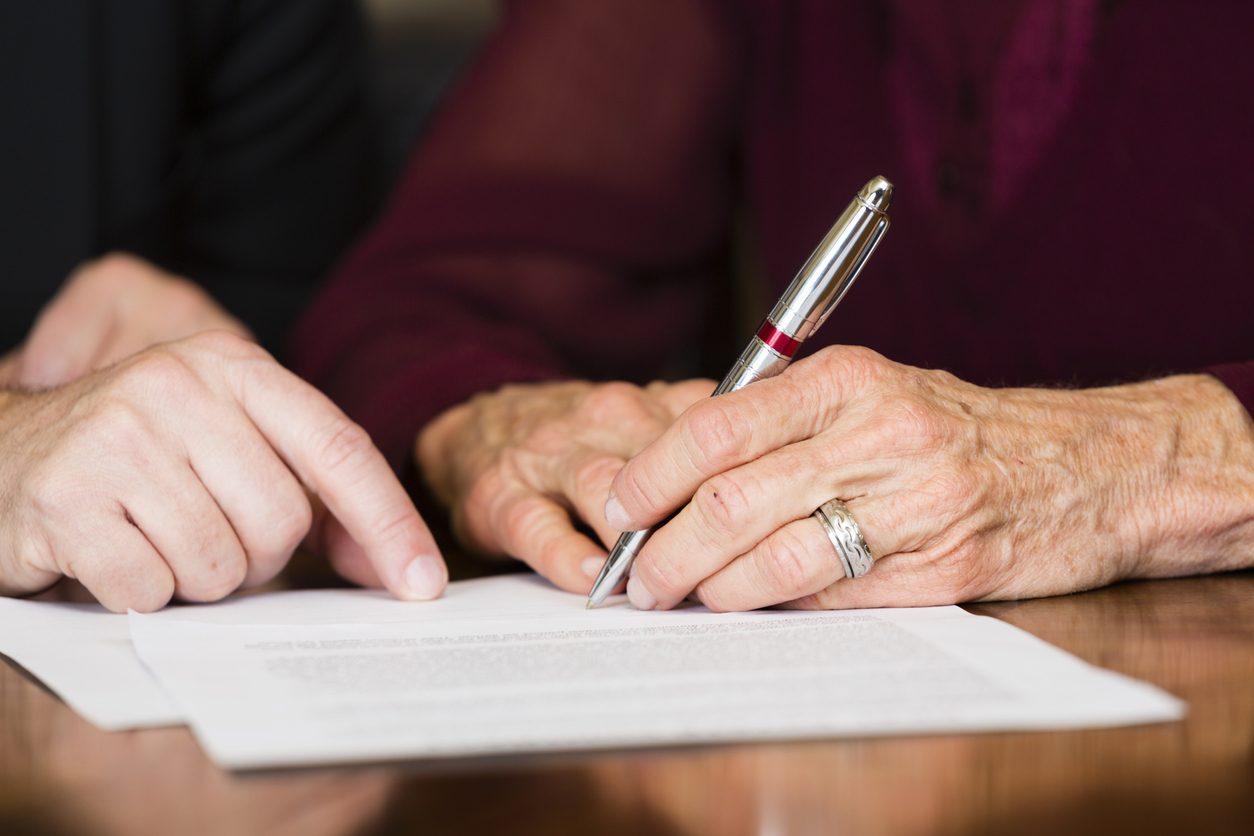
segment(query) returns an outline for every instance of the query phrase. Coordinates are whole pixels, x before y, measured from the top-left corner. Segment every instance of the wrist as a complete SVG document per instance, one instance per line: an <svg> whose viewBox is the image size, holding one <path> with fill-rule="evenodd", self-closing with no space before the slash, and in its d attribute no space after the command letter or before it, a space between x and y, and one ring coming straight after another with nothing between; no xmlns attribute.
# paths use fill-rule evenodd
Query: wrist
<svg viewBox="0 0 1254 836"><path fill-rule="evenodd" d="M1139 450L1129 451L1140 460L1129 470L1138 475L1127 497L1130 512L1125 520L1124 539L1137 545L1131 574L1142 577L1160 577L1229 570L1254 564L1254 423L1240 402L1221 382L1207 374L1177 376L1121 388L1153 431L1139 436Z"/></svg>

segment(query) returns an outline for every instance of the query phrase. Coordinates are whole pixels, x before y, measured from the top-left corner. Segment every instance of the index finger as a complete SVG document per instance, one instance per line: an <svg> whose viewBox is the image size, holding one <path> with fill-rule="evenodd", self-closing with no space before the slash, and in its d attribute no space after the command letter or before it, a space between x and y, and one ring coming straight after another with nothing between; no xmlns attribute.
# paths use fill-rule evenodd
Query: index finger
<svg viewBox="0 0 1254 836"><path fill-rule="evenodd" d="M423 600L439 597L447 583L447 570L431 534L401 484L364 429L353 422L325 396L258 350L259 357L229 366L236 372L230 376L236 398L256 427L304 485L318 496L365 554L386 588L400 599Z"/></svg>
<svg viewBox="0 0 1254 836"><path fill-rule="evenodd" d="M777 377L758 382L740 390L698 402L685 411L661 436L630 460L614 478L605 516L612 527L622 531L638 530L655 525L692 498L697 488L711 477L754 460L774 450L811 437L828 425L843 402L835 376L827 365L838 359L829 351L797 362Z"/></svg>

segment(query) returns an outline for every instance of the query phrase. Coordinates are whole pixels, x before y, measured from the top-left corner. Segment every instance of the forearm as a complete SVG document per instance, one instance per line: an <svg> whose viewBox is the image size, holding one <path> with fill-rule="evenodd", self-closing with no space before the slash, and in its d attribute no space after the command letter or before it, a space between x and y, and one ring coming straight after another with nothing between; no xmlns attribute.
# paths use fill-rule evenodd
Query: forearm
<svg viewBox="0 0 1254 836"><path fill-rule="evenodd" d="M1060 568L1042 589L1042 577L1023 573L994 588L993 597L1066 591L1071 579L1087 577L1085 587L1130 577L1161 577L1206 573L1254 565L1254 422L1229 390L1209 375L1182 375L1139 384L1087 390L983 390L985 397L968 398L982 427L980 460L991 467L984 480L993 490L984 510L973 515L978 527L989 533L998 529L1000 514L1013 520L1011 541L1017 551L1052 553Z"/></svg>
<svg viewBox="0 0 1254 836"><path fill-rule="evenodd" d="M199 283L254 331L262 344L274 351L334 260L339 259L377 209L384 187L378 166L376 129L368 111L366 39L360 9L350 0L302 0L298 2L243 1L196 4L214 9L218 17L193 28L187 61L201 69L190 82L197 106L195 132L203 141L195 176L182 201L175 259L164 266Z"/></svg>
<svg viewBox="0 0 1254 836"><path fill-rule="evenodd" d="M304 317L295 334L291 353L296 371L324 391L369 432L395 469L403 469L417 433L434 415L480 391L495 388L508 381L549 379L563 375L561 360L521 323L506 328L482 317L471 293L461 298L446 292L439 272L423 272L424 263L408 264L406 258L368 252L358 254Z"/></svg>
<svg viewBox="0 0 1254 836"><path fill-rule="evenodd" d="M640 380L659 373L663 354L673 354L701 312L705 281L721 253L730 191L725 163L736 73L729 39L715 12L704 5L655 0L590 4L576 0L509 3L501 26L429 130L379 227L346 263L295 334L292 356L297 368L369 429L394 465L400 465L426 421L469 396L514 381L548 380L569 375ZM613 49L588 51L588 42L612 31ZM627 339L647 327L651 339Z"/></svg>

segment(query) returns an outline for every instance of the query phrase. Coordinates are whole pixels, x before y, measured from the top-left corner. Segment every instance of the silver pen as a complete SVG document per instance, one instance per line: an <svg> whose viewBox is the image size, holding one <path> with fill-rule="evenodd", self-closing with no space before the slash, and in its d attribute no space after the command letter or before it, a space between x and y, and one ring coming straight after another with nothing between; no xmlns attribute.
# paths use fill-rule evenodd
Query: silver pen
<svg viewBox="0 0 1254 836"><path fill-rule="evenodd" d="M882 177L877 177L867 183L845 210L788 287L734 366L714 391L712 397L732 392L757 381L778 375L788 366L803 342L819 328L848 290L889 226L887 211L893 195L893 185ZM592 588L586 609L598 607L620 583L654 528L621 534Z"/></svg>

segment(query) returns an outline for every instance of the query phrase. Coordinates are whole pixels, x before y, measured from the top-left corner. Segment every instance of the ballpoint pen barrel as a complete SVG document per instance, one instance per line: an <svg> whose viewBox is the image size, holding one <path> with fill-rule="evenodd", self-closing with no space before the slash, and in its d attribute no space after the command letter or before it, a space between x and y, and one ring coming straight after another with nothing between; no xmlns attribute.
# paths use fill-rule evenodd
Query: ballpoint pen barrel
<svg viewBox="0 0 1254 836"><path fill-rule="evenodd" d="M711 395L722 395L739 389L751 383L777 375L789 364L790 360L769 348L761 339L755 337L733 366L731 370Z"/></svg>
<svg viewBox="0 0 1254 836"><path fill-rule="evenodd" d="M799 344L821 325L850 288L871 253L888 227L888 218L867 208L856 199L836 223L769 314L767 320L780 332Z"/></svg>

